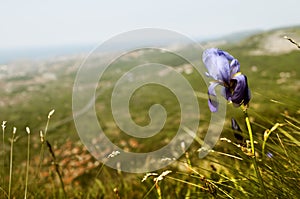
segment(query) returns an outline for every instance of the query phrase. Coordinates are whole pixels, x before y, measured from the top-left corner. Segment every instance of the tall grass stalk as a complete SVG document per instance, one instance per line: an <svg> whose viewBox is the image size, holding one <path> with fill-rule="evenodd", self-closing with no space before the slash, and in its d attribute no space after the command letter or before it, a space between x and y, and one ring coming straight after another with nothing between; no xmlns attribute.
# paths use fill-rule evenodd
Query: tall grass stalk
<svg viewBox="0 0 300 199"><path fill-rule="evenodd" d="M283 124L277 123L270 129L266 129L264 133L262 147L262 156L264 159L265 155L265 146L268 139L271 133L277 129L278 127L283 126Z"/></svg>
<svg viewBox="0 0 300 199"><path fill-rule="evenodd" d="M143 199L149 198L148 197L149 195L155 187L157 185L154 184L143 197Z"/></svg>
<svg viewBox="0 0 300 199"><path fill-rule="evenodd" d="M293 39L286 36L283 37L288 40L293 44L296 45L300 50L300 44L298 43L294 40Z"/></svg>
<svg viewBox="0 0 300 199"><path fill-rule="evenodd" d="M115 194L116 198L116 199L120 199L119 190L117 188L113 188L115 189L113 190Z"/></svg>
<svg viewBox="0 0 300 199"><path fill-rule="evenodd" d="M29 127L26 127L26 131L28 135L27 138L28 138L27 143L27 154L26 169L25 187L24 199L28 198L27 197L28 181L29 168L30 160L30 131Z"/></svg>
<svg viewBox="0 0 300 199"><path fill-rule="evenodd" d="M5 134L6 122L8 121L3 121L1 126L2 128L2 144L3 150L2 148L3 152L3 160L2 164L3 162L2 169L3 167L2 172L2 176L3 174L2 179L3 181L2 182L3 186L5 184L4 179L5 179L4 174L5 176L5 157L4 159L5 155Z"/></svg>
<svg viewBox="0 0 300 199"><path fill-rule="evenodd" d="M12 177L12 173L13 161L12 163L13 159L13 146L15 141L15 137L16 131L17 130L15 126L13 129L12 139L11 137L10 143L11 141L10 156L9 172L9 181L8 196L9 199L11 198L11 191Z"/></svg>
<svg viewBox="0 0 300 199"><path fill-rule="evenodd" d="M54 114L55 110L54 109L52 110L48 113L48 115L47 119L48 117L47 121L44 132L45 139L46 137L46 136L48 129L49 124L51 116Z"/></svg>
<svg viewBox="0 0 300 199"><path fill-rule="evenodd" d="M299 147L300 147L300 141L299 141L295 138L289 133L283 129L282 128L278 128L278 129L284 136L288 138L295 144Z"/></svg>
<svg viewBox="0 0 300 199"><path fill-rule="evenodd" d="M158 199L162 199L162 196L161 189L158 182L155 183L156 192L157 190Z"/></svg>
<svg viewBox="0 0 300 199"><path fill-rule="evenodd" d="M53 165L55 166L55 171L57 174L59 178L63 192L64 196L64 198L68 198L67 197L65 189L64 182L63 182L61 173L59 169L59 165L56 160L56 157L53 150L51 145L47 139L46 142L46 143L52 158Z"/></svg>
<svg viewBox="0 0 300 199"><path fill-rule="evenodd" d="M249 135L251 148L251 158L255 169L256 175L259 181L264 197L264 198L268 198L267 194L262 177L259 170L257 163L255 152L254 142L252 129L251 126L249 118L247 111L247 108L245 108L244 111L245 120Z"/></svg>
<svg viewBox="0 0 300 199"><path fill-rule="evenodd" d="M163 172L158 176L159 177L154 178L155 186L157 192L158 198L158 199L162 199L162 194L161 189L159 185L159 182L163 180L168 174L172 172L173 171L167 170Z"/></svg>
<svg viewBox="0 0 300 199"><path fill-rule="evenodd" d="M106 158L99 169L98 169L97 173L95 177L95 181L101 173L104 167L105 164L106 166L107 160L108 162L110 158L114 158L116 156L120 154L120 152L118 151L112 151ZM118 174L120 174L120 168L118 171Z"/></svg>
<svg viewBox="0 0 300 199"><path fill-rule="evenodd" d="M50 120L51 116L54 114L55 110L54 109L52 110L48 113L47 122L45 127L44 132L40 131L41 144L40 157L39 167L37 175L38 174L40 173L41 166L44 158L44 150L46 138L47 133Z"/></svg>
<svg viewBox="0 0 300 199"><path fill-rule="evenodd" d="M144 195L143 199L147 197L148 197L149 193L155 188L156 188L157 196L158 194L157 198L160 199L162 199L162 194L161 189L159 185L159 182L163 180L169 173L173 173L172 172L171 170L167 170L163 172L159 175L160 176L154 178L153 181L154 179L154 184L151 188L146 194L147 195ZM156 176L159 174L155 173L147 173L144 177L141 182L144 182L148 177L152 176Z"/></svg>
<svg viewBox="0 0 300 199"><path fill-rule="evenodd" d="M6 199L7 197L8 199L8 195L6 191L1 187L0 186L1 193L2 191ZM4 198L4 197L3 196L3 198Z"/></svg>

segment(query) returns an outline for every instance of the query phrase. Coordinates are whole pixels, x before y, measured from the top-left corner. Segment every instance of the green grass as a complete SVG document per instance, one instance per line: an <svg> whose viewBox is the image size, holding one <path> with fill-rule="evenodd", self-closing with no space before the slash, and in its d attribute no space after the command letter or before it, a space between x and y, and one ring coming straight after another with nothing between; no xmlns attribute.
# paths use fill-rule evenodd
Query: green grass
<svg viewBox="0 0 300 199"><path fill-rule="evenodd" d="M166 168L155 172L158 176L150 176L142 182L144 174L133 174L120 172L105 166L93 158L81 143L72 120L71 104L74 73L65 73L61 70L57 81L36 85L37 90L28 90L28 86L19 85L10 92L0 91L4 104L1 108L0 121L7 121L4 131L4 147L1 143L0 163L1 167L0 198L7 198L9 194L16 198L23 198L26 190L27 198L186 198L252 198L263 197L263 193L259 179L249 152L251 148L245 141L250 139L242 111L229 105L227 110L226 121L220 140L212 151L203 159L199 159L197 150L202 146L195 140L184 155ZM296 198L300 196L299 144L300 140L300 106L298 102L300 98L300 88L299 51L273 56L267 55L251 56L247 52L256 46L251 44L250 46L229 46L223 47L239 60L242 72L247 75L252 94L250 105L248 112L253 132L254 144L256 155L256 163L264 184L264 190L270 198ZM148 140L133 138L127 135L116 126L111 114L110 99L113 85L100 84L97 91L102 93L97 100L97 114L107 117L99 117L106 134L116 144L124 149L135 152L143 152L152 151L165 145L175 135L180 119L180 108L174 94L165 88L155 85L148 85L137 90L132 97L130 103L130 110L133 120L138 124L146 126L149 122L148 109L155 103L163 104L168 113L168 119L161 133ZM107 82L116 80L126 71L136 65L142 63L145 59L178 67L186 61L168 53L163 56L157 51L149 51L138 59L132 60L122 59L107 70L103 80ZM201 140L205 135L210 117L210 113L205 99L198 97L201 112L200 125L197 135ZM194 90L200 93L206 93L206 87L200 75L195 73L185 75L191 84ZM52 108L56 110L50 121L47 132L47 140L51 147L52 152L47 147L43 147L40 138L40 131L44 131L47 124L47 115ZM243 141L236 139L230 125L230 121L232 117L236 119L242 130ZM12 137L12 128L17 126L16 141L11 152L9 139ZM173 171L159 180L154 179L167 170ZM27 81L29 77L20 79L10 79L10 82L18 82ZM29 136L25 129L28 125L30 129L30 145L27 149ZM30 162L28 171L27 166L28 148L30 152ZM44 154L44 159L40 157L41 149ZM8 174L12 167L11 180ZM120 73L115 73L116 69L120 69ZM268 138L263 136L268 133Z"/></svg>

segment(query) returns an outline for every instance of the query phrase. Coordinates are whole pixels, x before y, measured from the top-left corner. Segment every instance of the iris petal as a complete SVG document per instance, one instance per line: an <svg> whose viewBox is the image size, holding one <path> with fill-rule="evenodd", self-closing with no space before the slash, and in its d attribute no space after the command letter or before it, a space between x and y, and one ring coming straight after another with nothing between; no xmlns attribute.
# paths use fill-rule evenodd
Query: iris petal
<svg viewBox="0 0 300 199"><path fill-rule="evenodd" d="M231 101L236 105L239 106L242 104L246 105L247 104L249 103L250 99L250 91L248 87L247 78L245 75L240 75L236 76L232 79L235 79L237 82L231 97Z"/></svg>
<svg viewBox="0 0 300 199"><path fill-rule="evenodd" d="M202 59L207 69L210 76L216 80L219 80L224 82L228 82L230 78L230 71L229 62L223 51L220 50L216 48L211 48L204 51Z"/></svg>
<svg viewBox="0 0 300 199"><path fill-rule="evenodd" d="M218 108L218 101L216 96L215 87L221 83L218 82L213 82L213 84L212 82L208 88L208 97L209 97L208 101L208 105L209 107L211 112L217 112Z"/></svg>
<svg viewBox="0 0 300 199"><path fill-rule="evenodd" d="M222 96L228 101L231 101L231 98L232 94L229 88L225 87L224 87L221 92Z"/></svg>
<svg viewBox="0 0 300 199"><path fill-rule="evenodd" d="M225 51L220 50L219 48L218 50L219 54L220 54L224 55L227 59L227 60L231 61L231 60L235 59L232 55Z"/></svg>

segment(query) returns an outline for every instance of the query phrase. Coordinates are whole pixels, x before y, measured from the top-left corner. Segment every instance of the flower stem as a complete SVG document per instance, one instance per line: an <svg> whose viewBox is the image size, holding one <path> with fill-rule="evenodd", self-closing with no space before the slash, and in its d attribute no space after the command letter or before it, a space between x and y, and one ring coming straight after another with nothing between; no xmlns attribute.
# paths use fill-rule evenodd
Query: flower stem
<svg viewBox="0 0 300 199"><path fill-rule="evenodd" d="M264 198L268 198L267 193L265 189L264 183L258 167L256 158L255 154L255 150L254 143L253 134L249 118L247 111L247 109L244 110L245 120L247 127L249 135L251 148L251 156L255 170L256 174L257 177L261 186L262 191L264 196Z"/></svg>
<svg viewBox="0 0 300 199"><path fill-rule="evenodd" d="M251 153L254 157L255 155L254 141L253 136L252 129L251 127L249 118L247 113L245 110L245 119L249 135L251 148Z"/></svg>

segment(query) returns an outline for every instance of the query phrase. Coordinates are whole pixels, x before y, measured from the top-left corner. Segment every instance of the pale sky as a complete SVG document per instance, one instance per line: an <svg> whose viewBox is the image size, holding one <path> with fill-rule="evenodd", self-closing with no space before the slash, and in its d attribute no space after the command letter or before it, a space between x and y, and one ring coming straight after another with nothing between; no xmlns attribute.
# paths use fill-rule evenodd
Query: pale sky
<svg viewBox="0 0 300 199"><path fill-rule="evenodd" d="M73 45L91 43L98 43L108 39L117 34L135 29L148 27L151 28L162 28L172 30L186 35L194 39L200 39L204 37L220 36L239 31L257 29L261 29L265 30L285 26L296 25L300 25L300 0L286 0L282 1L270 0L254 0L250 1L234 0L213 0L209 1L195 0L147 0L119 0L109 0L105 1L99 0L28 0L24 1L10 0L2 0L0 3L0 49L25 47L54 46Z"/></svg>

